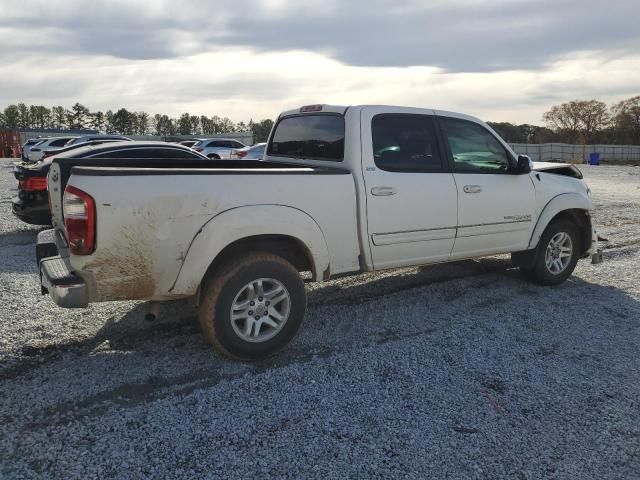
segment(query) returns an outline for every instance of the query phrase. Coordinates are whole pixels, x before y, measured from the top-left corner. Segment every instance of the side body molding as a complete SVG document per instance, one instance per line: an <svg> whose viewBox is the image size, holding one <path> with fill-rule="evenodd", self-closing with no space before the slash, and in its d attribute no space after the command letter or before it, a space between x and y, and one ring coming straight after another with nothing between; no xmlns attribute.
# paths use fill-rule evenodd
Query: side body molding
<svg viewBox="0 0 640 480"><path fill-rule="evenodd" d="M170 291L174 295L192 295L196 293L210 264L225 247L239 240L257 235L284 235L295 238L303 244L311 254L313 264L314 280L319 280L329 266L329 253L325 238L319 226L307 213L292 207L281 205L257 205L233 208L220 213L204 224L191 242L176 280Z"/></svg>
<svg viewBox="0 0 640 480"><path fill-rule="evenodd" d="M563 193L552 198L545 206L539 216L531 236L529 243L528 248L531 249L536 247L545 229L552 219L559 213L565 210L578 209L588 211L593 210L593 205L587 197L574 193Z"/></svg>

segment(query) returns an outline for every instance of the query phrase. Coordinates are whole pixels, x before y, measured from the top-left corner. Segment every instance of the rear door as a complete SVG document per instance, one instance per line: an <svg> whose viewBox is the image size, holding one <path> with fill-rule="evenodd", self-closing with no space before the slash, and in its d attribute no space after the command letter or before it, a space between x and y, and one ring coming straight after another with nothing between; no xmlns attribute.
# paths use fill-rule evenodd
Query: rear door
<svg viewBox="0 0 640 480"><path fill-rule="evenodd" d="M441 261L449 258L455 239L457 215L457 194L453 176L449 171L443 146L436 133L434 117L431 111L401 108L377 107L366 107L361 112L362 167L366 189L368 233L375 270L379 269Z"/></svg>
<svg viewBox="0 0 640 480"><path fill-rule="evenodd" d="M467 119L439 115L438 120L445 142L447 153L457 188L458 200L458 230L452 258L460 258L526 249L533 226L535 203L535 190L530 174L513 174L515 161L506 148L494 134L481 124Z"/></svg>

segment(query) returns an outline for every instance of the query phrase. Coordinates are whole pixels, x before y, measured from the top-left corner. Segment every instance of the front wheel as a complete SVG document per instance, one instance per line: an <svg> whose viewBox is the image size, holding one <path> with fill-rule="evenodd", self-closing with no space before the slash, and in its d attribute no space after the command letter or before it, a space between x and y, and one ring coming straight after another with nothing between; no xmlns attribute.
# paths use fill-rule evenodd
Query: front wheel
<svg viewBox="0 0 640 480"><path fill-rule="evenodd" d="M256 360L273 354L288 344L298 331L303 321L306 305L304 284L297 270L288 262L282 258L272 254L255 252L231 260L208 274L204 281L201 296L200 321L203 332L218 352L232 358L244 360Z"/></svg>
<svg viewBox="0 0 640 480"><path fill-rule="evenodd" d="M212 154L208 155L209 160L210 159L214 159L219 160L220 158L221 157L217 154Z"/></svg>
<svg viewBox="0 0 640 480"><path fill-rule="evenodd" d="M571 221L560 219L550 223L541 237L536 252L536 258L532 267L528 268L521 267L522 274L529 280L540 285L556 285L565 281L572 273L577 263L580 246L580 240L577 227Z"/></svg>

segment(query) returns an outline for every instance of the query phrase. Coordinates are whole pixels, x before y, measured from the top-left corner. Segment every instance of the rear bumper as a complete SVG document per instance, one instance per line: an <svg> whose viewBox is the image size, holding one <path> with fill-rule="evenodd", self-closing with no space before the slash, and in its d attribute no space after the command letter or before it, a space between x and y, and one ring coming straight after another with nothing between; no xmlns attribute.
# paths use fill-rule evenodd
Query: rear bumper
<svg viewBox="0 0 640 480"><path fill-rule="evenodd" d="M83 279L73 273L69 260L69 254L63 240L55 230L51 229L40 232L37 239L36 248L36 259L38 263L42 293L50 295L52 299L58 306L66 308L85 308L88 304L88 294L87 287Z"/></svg>

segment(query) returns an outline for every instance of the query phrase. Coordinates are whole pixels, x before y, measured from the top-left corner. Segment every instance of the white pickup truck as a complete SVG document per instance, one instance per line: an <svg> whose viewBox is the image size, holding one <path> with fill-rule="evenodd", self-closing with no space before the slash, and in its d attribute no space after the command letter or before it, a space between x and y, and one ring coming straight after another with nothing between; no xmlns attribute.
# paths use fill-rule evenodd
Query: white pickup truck
<svg viewBox="0 0 640 480"><path fill-rule="evenodd" d="M562 164L532 164L528 157L518 157L492 129L478 119L466 115L427 109L385 106L344 106L312 105L282 113L273 127L263 161L205 161L189 165L165 159L87 160L56 158L49 173L48 185L54 228L40 233L36 251L43 289L62 307L85 307L92 302L132 299L158 301L194 297L199 304L202 329L218 352L239 359L255 359L271 354L289 343L302 324L306 306L305 289L300 272L310 272L312 281L324 281L340 275L509 253L526 278L543 285L560 284L571 274L579 258L592 256L598 261L597 238L591 220L592 198L578 168Z"/></svg>

